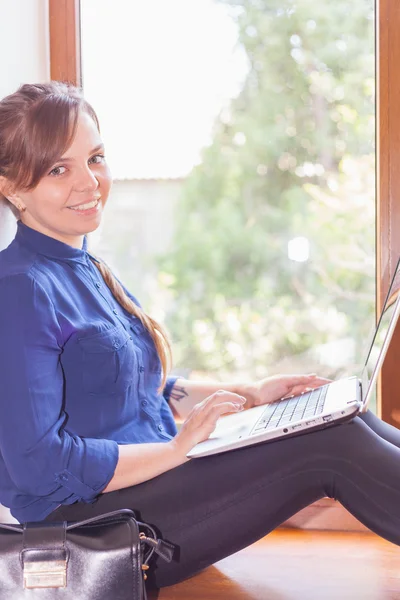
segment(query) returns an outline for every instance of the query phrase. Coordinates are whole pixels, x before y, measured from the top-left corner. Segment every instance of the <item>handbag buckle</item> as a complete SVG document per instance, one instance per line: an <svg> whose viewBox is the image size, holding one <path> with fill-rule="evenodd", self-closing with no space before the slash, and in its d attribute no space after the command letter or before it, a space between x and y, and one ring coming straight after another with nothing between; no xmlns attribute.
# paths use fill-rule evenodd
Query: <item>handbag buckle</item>
<svg viewBox="0 0 400 600"><path fill-rule="evenodd" d="M23 568L23 584L25 589L44 588L61 588L66 587L67 560L51 560L47 561L41 561L25 562Z"/></svg>

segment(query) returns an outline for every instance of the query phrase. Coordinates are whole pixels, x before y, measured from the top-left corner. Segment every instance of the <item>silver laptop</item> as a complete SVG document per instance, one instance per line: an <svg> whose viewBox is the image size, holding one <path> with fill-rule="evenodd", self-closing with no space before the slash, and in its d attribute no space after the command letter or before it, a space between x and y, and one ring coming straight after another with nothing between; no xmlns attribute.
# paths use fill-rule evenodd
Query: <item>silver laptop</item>
<svg viewBox="0 0 400 600"><path fill-rule="evenodd" d="M258 443L301 434L309 430L321 429L354 418L358 413L366 411L371 397L375 390L375 385L400 313L400 259L393 276L380 318L369 347L362 372L360 377L354 376L338 380L314 390L295 397L252 408L239 413L230 414L219 419L215 429L208 439L196 445L186 456L191 457L202 457Z"/></svg>

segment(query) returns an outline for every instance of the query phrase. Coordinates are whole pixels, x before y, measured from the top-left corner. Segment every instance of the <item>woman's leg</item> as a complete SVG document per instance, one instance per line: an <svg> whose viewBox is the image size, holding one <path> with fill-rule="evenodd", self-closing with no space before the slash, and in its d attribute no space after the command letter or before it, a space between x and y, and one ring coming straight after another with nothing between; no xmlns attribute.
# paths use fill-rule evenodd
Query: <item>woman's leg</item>
<svg viewBox="0 0 400 600"><path fill-rule="evenodd" d="M369 528L388 540L400 545L400 449L379 436L358 416L350 422L295 437L257 445L209 457L192 460L145 483L113 492L100 495L94 504L79 503L59 509L50 515L49 520L67 519L78 520L120 508L132 508L139 519L156 526L163 538L178 546L175 560L169 564L159 561L153 571L152 583L160 587L173 584L261 538L301 509L318 499L327 496L337 499L357 518Z"/></svg>
<svg viewBox="0 0 400 600"><path fill-rule="evenodd" d="M360 415L361 419L382 438L386 440L400 448L400 430L393 426L383 421L374 414L369 410L365 413Z"/></svg>

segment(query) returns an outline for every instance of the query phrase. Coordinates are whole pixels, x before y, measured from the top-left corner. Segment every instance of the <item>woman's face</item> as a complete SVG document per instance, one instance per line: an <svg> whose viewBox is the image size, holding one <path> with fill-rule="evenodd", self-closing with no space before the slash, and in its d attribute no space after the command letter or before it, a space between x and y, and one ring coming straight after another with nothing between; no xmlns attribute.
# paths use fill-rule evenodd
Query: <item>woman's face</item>
<svg viewBox="0 0 400 600"><path fill-rule="evenodd" d="M103 209L107 201L112 183L112 177L104 157L104 147L95 123L87 113L81 112L79 118L75 137L70 147L42 178L34 189L28 192L18 192L8 197L16 206L21 205L27 209L20 212L21 221L28 226L40 232L77 248L81 248L84 234L96 230L100 225ZM96 208L85 210L84 205L90 203L98 199Z"/></svg>

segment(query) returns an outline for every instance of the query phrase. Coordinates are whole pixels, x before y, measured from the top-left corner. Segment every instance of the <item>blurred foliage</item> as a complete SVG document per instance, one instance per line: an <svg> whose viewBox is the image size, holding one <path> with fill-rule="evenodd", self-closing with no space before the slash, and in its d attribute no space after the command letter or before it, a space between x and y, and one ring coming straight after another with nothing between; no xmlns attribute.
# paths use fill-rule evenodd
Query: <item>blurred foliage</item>
<svg viewBox="0 0 400 600"><path fill-rule="evenodd" d="M169 253L159 259L159 282L169 306L165 321L174 344L176 370L193 369L217 377L260 377L279 371L313 370L330 377L350 372L362 356L374 316L375 215L374 2L370 0L343 0L316 2L309 0L222 0L237 23L240 43L248 56L249 72L240 95L224 108L215 123L212 144L203 151L201 164L195 167L185 183L177 210L175 237ZM288 241L301 235L309 240L311 257L305 263L288 259ZM342 347L328 345L335 341L349 341ZM316 346L326 350L318 354Z"/></svg>

